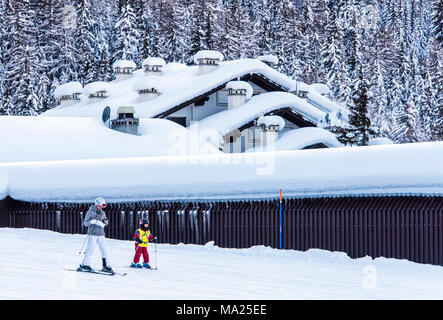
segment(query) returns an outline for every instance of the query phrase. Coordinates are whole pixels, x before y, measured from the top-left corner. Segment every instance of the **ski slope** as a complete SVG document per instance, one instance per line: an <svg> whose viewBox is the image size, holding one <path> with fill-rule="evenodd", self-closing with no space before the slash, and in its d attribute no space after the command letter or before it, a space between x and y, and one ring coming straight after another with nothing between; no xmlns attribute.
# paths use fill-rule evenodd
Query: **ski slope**
<svg viewBox="0 0 443 320"><path fill-rule="evenodd" d="M158 271L126 269L133 255L133 242L107 239L112 265L116 271L126 271L129 275L112 277L62 270L66 266L76 267L82 258L78 253L86 235L71 235L32 229L18 229L2 228L0 232L0 299L189 299L368 299L443 299L443 267L423 265L402 260L379 258L373 260L367 257L352 261L346 254L315 249L304 252L289 250L282 251L261 246L245 249L224 249L209 244L205 246L158 244ZM94 266L99 268L101 260L97 250L93 255ZM152 263L156 264L153 244L149 249Z"/></svg>

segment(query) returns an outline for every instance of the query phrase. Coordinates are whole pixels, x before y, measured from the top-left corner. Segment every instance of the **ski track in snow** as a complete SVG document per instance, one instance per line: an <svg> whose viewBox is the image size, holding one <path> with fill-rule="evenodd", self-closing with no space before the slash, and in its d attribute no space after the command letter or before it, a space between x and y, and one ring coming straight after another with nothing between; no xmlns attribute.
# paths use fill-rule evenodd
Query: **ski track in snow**
<svg viewBox="0 0 443 320"><path fill-rule="evenodd" d="M129 273L126 277L119 276L109 277L63 270L64 267L77 267L83 258L78 253L86 235L71 235L42 230L1 228L0 233L0 299L194 299L394 299L443 299L443 267L426 265L401 260L378 258L374 260L368 257L355 260L343 253L314 249L304 252L289 250L282 251L262 246L245 249L224 249L208 244L204 246L178 244L180 245L157 244L159 270L135 270L127 268L133 256L133 242L107 239L111 264L116 271ZM98 248L94 253L92 266L96 268L102 267ZM375 287L366 285L368 267L375 277ZM149 247L151 265L155 265L154 244Z"/></svg>

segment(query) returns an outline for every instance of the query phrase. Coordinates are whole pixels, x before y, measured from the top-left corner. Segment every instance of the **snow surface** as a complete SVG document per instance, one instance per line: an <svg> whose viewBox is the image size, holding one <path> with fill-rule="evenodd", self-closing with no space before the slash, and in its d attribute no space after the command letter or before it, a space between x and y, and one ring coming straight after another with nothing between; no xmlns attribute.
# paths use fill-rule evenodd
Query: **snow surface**
<svg viewBox="0 0 443 320"><path fill-rule="evenodd" d="M310 127L305 127L307 128L302 128L291 130L282 134L277 140L274 145L267 146L263 147L257 147L254 149L249 149L248 152L258 152L265 151L270 149L279 151L286 150L299 150L311 145L322 143L329 147L333 148L338 147L343 147L343 145L339 142L334 134L324 129L320 128Z"/></svg>
<svg viewBox="0 0 443 320"><path fill-rule="evenodd" d="M373 138L369 141L368 145L373 146L378 145L393 144L393 141L388 138L384 137L381 137L377 138Z"/></svg>
<svg viewBox="0 0 443 320"><path fill-rule="evenodd" d="M166 89L162 86L161 76L157 76L153 75L155 76L151 76L144 78L143 78L134 83L134 84L132 88L135 92L136 91L155 88L158 92L162 92Z"/></svg>
<svg viewBox="0 0 443 320"><path fill-rule="evenodd" d="M0 163L8 162L45 161L132 157L166 156L180 140L193 141L198 146L194 150L190 148L183 150L191 154L199 154L198 151L205 151L209 153L218 153L219 151L211 145L201 140L189 130L171 121L163 119L140 119L139 136L122 133L108 128L101 120L89 118L35 117L26 117L0 116Z"/></svg>
<svg viewBox="0 0 443 320"><path fill-rule="evenodd" d="M205 246L182 244L175 245L157 244L157 270L135 270L126 267L133 257L133 241L106 239L112 267L117 271L129 273L124 277L118 276L111 277L67 271L63 269L77 267L83 258L78 253L86 235L71 235L42 230L2 228L0 234L0 299L35 299L39 300L54 299L110 300L183 299L219 300L238 299L380 299L443 299L443 267L415 263L404 260L365 257L351 260L345 253L314 249L304 252L292 250L279 250L263 246L257 246L246 249L234 249L220 248L209 243ZM100 254L97 249L93 254L92 267L101 268ZM155 253L152 243L149 248L151 266L155 264ZM26 267L17 268L17 262Z"/></svg>
<svg viewBox="0 0 443 320"><path fill-rule="evenodd" d="M75 93L82 93L83 89L83 87L80 82L74 82L69 82L61 85L54 90L54 97L58 98L64 96L71 95Z"/></svg>
<svg viewBox="0 0 443 320"><path fill-rule="evenodd" d="M263 116L258 119L256 123L259 126L263 125L267 127L271 126L278 126L278 130L282 130L283 129L285 125L285 121L282 117L273 115L275 116Z"/></svg>
<svg viewBox="0 0 443 320"><path fill-rule="evenodd" d="M136 68L136 64L132 61L128 60L117 60L113 65L113 69L115 70L117 68L129 68L134 69Z"/></svg>
<svg viewBox="0 0 443 320"><path fill-rule="evenodd" d="M0 199L8 195L17 200L36 201L50 201L89 202L98 194L110 202L118 202L152 200L205 199L252 199L277 198L279 189L283 189L284 195L290 197L314 197L368 195L443 195L443 142L433 142L409 144L270 152L261 152L237 154L222 154L199 156L179 156L181 152L186 152L188 148L195 148L194 152L209 152L205 150L197 150L197 144L177 139L177 144L169 150L169 156L159 157L79 160L71 161L55 161L0 163L0 181L6 181L0 192Z"/></svg>
<svg viewBox="0 0 443 320"><path fill-rule="evenodd" d="M245 90L246 92L246 100L250 99L251 98L253 94L253 90L251 85L248 82L244 81L231 81L227 83L226 88L228 91L229 89L236 90Z"/></svg>
<svg viewBox="0 0 443 320"><path fill-rule="evenodd" d="M194 63L197 64L198 64L200 59L210 59L219 60L219 62L223 61L224 59L224 57L222 53L218 51L212 50L199 50L194 56Z"/></svg>

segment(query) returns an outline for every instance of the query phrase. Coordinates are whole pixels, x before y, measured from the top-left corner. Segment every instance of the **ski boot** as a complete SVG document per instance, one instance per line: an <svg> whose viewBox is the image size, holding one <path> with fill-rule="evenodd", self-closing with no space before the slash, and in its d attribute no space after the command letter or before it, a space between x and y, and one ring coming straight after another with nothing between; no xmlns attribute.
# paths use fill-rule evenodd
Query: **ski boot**
<svg viewBox="0 0 443 320"><path fill-rule="evenodd" d="M145 263L144 262L143 267L148 269L152 269L151 266L147 263Z"/></svg>
<svg viewBox="0 0 443 320"><path fill-rule="evenodd" d="M103 262L103 266L102 270L103 272L107 272L112 273L113 271L113 269L109 266L107 266L106 261L107 260L103 258L102 260Z"/></svg>
<svg viewBox="0 0 443 320"><path fill-rule="evenodd" d="M80 265L80 267L76 270L79 271L93 271L93 269L88 265Z"/></svg>
<svg viewBox="0 0 443 320"><path fill-rule="evenodd" d="M142 268L141 264L132 262L130 267L133 268Z"/></svg>

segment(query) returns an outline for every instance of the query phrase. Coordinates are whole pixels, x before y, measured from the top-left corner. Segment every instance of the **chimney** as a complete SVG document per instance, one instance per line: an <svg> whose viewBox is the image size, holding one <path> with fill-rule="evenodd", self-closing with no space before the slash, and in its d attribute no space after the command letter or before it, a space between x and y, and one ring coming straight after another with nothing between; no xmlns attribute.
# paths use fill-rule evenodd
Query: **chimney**
<svg viewBox="0 0 443 320"><path fill-rule="evenodd" d="M118 131L129 134L138 135L139 119L134 117L135 111L132 106L123 106L118 108L117 113L118 117L111 121L111 128Z"/></svg>
<svg viewBox="0 0 443 320"><path fill-rule="evenodd" d="M97 82L92 82L86 85L83 90L83 94L87 95L90 103L94 103L109 96L109 84L106 82L99 81Z"/></svg>
<svg viewBox="0 0 443 320"><path fill-rule="evenodd" d="M120 81L125 80L131 78L132 76L133 71L136 67L135 63L133 61L125 60L119 60L114 63L113 68L116 78L117 81Z"/></svg>
<svg viewBox="0 0 443 320"><path fill-rule="evenodd" d="M250 84L244 81L232 81L227 83L226 87L228 98L228 110L235 108L243 104L252 97L253 90Z"/></svg>
<svg viewBox="0 0 443 320"><path fill-rule="evenodd" d="M54 92L54 97L59 101L59 105L61 108L70 106L80 101L79 97L83 90L81 83L77 82L68 82L56 88Z"/></svg>
<svg viewBox="0 0 443 320"><path fill-rule="evenodd" d="M256 121L256 125L261 128L262 134L262 146L274 145L278 137L278 131L282 130L285 126L285 121L282 117L273 115L274 116L262 116Z"/></svg>
<svg viewBox="0 0 443 320"><path fill-rule="evenodd" d="M211 50L201 50L196 53L194 57L194 63L199 66L198 67L198 75L201 75L206 74L218 68L219 64L224 58L223 54L217 51Z"/></svg>
<svg viewBox="0 0 443 320"><path fill-rule="evenodd" d="M273 68L277 66L278 64L278 57L274 55L263 55L256 58L256 59L263 62L264 63Z"/></svg>
<svg viewBox="0 0 443 320"><path fill-rule="evenodd" d="M157 57L149 57L142 61L142 66L144 70L146 76L157 75L157 76L162 74L163 70L163 68L166 64L165 60L161 58Z"/></svg>
<svg viewBox="0 0 443 320"><path fill-rule="evenodd" d="M162 78L159 76L152 76L148 78L143 78L133 84L133 90L138 92L138 102L142 102L151 100L155 98L161 94L163 90L161 84Z"/></svg>

